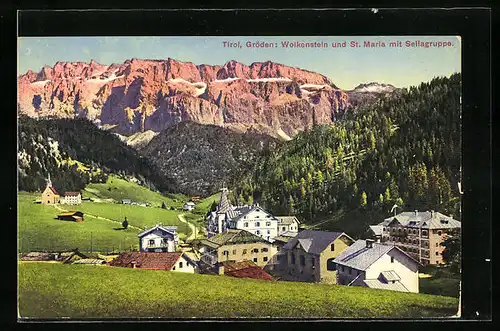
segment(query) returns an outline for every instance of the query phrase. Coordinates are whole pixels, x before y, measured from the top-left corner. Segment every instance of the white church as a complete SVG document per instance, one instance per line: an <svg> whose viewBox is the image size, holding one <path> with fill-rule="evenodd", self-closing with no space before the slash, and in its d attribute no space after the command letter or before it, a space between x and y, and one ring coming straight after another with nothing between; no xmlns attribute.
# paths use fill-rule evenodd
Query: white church
<svg viewBox="0 0 500 331"><path fill-rule="evenodd" d="M295 216L275 216L266 211L258 205L233 206L228 198L228 190L223 187L220 201L215 211L210 213L206 220L207 236L210 237L220 233L224 232L228 229L243 229L261 237L272 243L276 237L285 232L293 232L298 233L298 228L300 223Z"/></svg>

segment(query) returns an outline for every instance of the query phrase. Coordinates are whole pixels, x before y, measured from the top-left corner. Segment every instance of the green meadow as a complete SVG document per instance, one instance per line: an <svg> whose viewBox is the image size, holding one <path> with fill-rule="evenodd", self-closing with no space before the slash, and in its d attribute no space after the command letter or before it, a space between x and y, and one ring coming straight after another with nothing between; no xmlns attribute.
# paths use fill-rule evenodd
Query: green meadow
<svg viewBox="0 0 500 331"><path fill-rule="evenodd" d="M54 318L67 317L79 319L92 318L160 317L167 318L243 318L247 317L276 318L403 318L448 317L457 313L458 302L457 298L419 294L404 293L363 288L307 283L267 281L235 278L225 276L177 273L173 272L110 267L105 266L68 265L53 263L19 262L19 310L21 318Z"/></svg>

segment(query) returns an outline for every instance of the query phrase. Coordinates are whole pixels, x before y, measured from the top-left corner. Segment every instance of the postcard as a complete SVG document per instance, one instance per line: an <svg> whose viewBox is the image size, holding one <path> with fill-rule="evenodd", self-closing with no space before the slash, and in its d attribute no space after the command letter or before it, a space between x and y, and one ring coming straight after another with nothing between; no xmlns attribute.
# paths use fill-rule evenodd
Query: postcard
<svg viewBox="0 0 500 331"><path fill-rule="evenodd" d="M150 318L207 320L214 319L396 319L451 318L460 316L461 259L461 38L457 36L159 36L123 37L18 37L18 312L20 320L65 320Z"/></svg>

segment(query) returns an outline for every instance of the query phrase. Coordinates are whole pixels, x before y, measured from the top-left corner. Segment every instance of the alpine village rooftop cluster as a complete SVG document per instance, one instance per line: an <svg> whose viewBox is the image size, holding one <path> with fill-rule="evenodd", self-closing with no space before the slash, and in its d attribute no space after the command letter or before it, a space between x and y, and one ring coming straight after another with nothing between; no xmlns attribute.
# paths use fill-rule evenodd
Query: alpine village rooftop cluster
<svg viewBox="0 0 500 331"><path fill-rule="evenodd" d="M123 252L110 261L89 259L79 251L64 258L65 262L98 264L128 268L162 270L191 273L200 273L267 280L315 282L419 293L419 265L444 265L442 253L444 248L441 244L453 230L460 229L461 223L453 218L434 211L418 212L402 212L371 226L372 239L358 240L343 232L329 232L303 229L297 217L273 215L257 204L251 205L233 206L228 196L228 190L223 187L220 200L215 210L206 214L206 237L189 240L180 245L176 227L159 224L138 234L140 251ZM48 178L46 189L42 193L41 203L46 204L64 203L73 205L81 203L81 193L67 192L62 200ZM58 215L60 220L83 221L83 212L74 211ZM22 259L27 260L41 258L28 252ZM183 208L189 210L196 204L192 201Z"/></svg>

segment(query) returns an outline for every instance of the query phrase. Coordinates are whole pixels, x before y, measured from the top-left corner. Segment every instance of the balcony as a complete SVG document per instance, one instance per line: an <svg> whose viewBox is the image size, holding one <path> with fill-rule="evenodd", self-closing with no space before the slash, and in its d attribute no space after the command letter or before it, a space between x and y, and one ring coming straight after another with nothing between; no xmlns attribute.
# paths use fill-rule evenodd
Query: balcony
<svg viewBox="0 0 500 331"><path fill-rule="evenodd" d="M169 247L168 243L163 243L159 244L149 244L145 247L149 249L168 248Z"/></svg>

